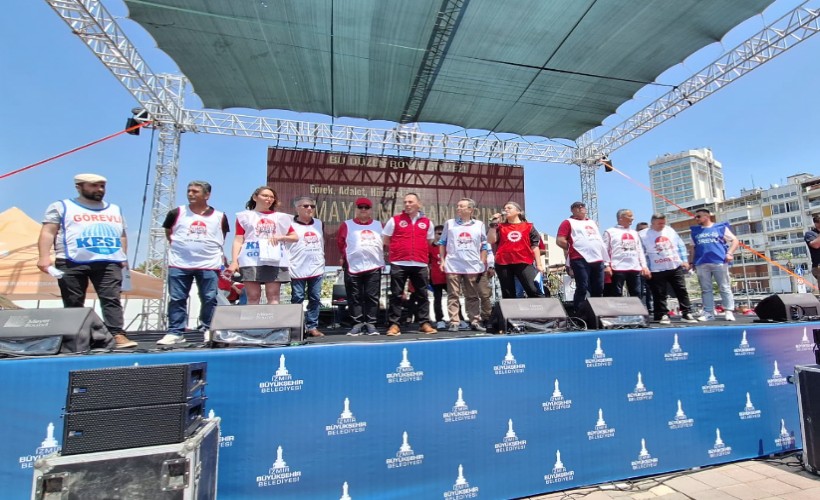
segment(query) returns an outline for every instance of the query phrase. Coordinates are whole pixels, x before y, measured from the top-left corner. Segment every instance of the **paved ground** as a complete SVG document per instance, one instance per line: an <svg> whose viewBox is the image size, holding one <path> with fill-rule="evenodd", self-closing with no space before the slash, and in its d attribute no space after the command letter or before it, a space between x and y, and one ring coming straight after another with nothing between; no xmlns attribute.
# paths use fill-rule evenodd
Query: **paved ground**
<svg viewBox="0 0 820 500"><path fill-rule="evenodd" d="M798 453L774 458L747 461L632 480L605 484L526 498L530 500L606 500L613 498L644 500L659 498L670 500L686 499L707 500L820 500L820 477L803 469Z"/></svg>

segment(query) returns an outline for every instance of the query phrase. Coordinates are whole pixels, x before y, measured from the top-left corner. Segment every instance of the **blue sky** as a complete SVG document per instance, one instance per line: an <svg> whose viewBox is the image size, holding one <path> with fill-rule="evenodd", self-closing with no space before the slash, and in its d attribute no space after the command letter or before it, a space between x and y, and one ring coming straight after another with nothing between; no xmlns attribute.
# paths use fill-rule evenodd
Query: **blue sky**
<svg viewBox="0 0 820 500"><path fill-rule="evenodd" d="M723 166L728 196L737 196L741 188L784 183L787 176L797 172L820 173L820 103L817 90L820 77L820 36L814 36L612 154L614 165L641 183L648 184L648 161L660 155L709 146ZM0 173L8 172L121 130L136 101L44 1L15 1L0 20L1 64L0 92L5 96L3 118L0 122ZM145 130L139 137L123 136L0 181L0 212L15 205L39 221L49 202L75 194L71 178L78 172L98 172L109 178L108 200L122 205L128 222L132 250L136 243L152 134ZM241 209L254 187L264 182L267 141L187 133L182 136L177 200L183 204L185 182L194 178L209 180L215 186L211 204L231 214ZM554 235L560 221L569 215L569 205L581 196L578 168L561 164L525 163L527 216L540 230ZM801 2L793 0L778 0L770 9L733 30L721 43L713 44L660 76L660 83L678 83ZM647 220L651 212L651 195L618 175L598 173L600 223L603 228L615 224L614 213L620 208L633 208L637 220ZM124 19L121 24L154 72L177 72L174 64L137 25ZM624 105L604 125L614 126L664 93L663 87L640 90L634 101ZM266 111L265 115L327 122L327 117ZM118 0L104 3L115 16L125 16L125 8ZM201 103L192 95L185 106L197 109ZM150 220L151 183L146 209L146 226ZM453 127L424 127L423 131L457 130ZM138 253L144 255L147 242L144 236ZM383 121L376 127L389 128ZM235 112L257 114L243 109Z"/></svg>

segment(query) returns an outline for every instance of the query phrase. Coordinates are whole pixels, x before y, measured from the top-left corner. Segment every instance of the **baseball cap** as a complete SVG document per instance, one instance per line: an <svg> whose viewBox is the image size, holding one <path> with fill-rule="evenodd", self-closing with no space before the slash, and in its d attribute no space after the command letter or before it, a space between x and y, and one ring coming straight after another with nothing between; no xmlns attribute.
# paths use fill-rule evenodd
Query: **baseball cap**
<svg viewBox="0 0 820 500"><path fill-rule="evenodd" d="M572 209L580 207L586 207L586 205L585 203L580 201L577 201L573 203L570 208Z"/></svg>
<svg viewBox="0 0 820 500"><path fill-rule="evenodd" d="M358 206L362 205L363 206L372 207L372 203L371 202L368 198L363 197L356 199L355 205Z"/></svg>

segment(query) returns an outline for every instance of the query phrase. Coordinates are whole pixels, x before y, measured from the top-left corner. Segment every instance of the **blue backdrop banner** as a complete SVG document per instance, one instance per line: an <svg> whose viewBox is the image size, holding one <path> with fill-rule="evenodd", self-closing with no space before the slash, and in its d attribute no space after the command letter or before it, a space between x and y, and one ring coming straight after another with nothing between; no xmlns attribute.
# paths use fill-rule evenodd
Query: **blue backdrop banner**
<svg viewBox="0 0 820 500"><path fill-rule="evenodd" d="M69 370L194 362L208 362L207 410L222 419L218 490L220 498L446 498L512 498L603 482L761 456L802 447L795 387L786 381L796 365L814 364L812 330L818 323L705 327L510 336L491 336L453 340L401 341L258 349L198 350L151 354L84 355L0 361L0 421L5 434L0 449L0 482L8 499L30 496L34 460L59 449Z"/></svg>

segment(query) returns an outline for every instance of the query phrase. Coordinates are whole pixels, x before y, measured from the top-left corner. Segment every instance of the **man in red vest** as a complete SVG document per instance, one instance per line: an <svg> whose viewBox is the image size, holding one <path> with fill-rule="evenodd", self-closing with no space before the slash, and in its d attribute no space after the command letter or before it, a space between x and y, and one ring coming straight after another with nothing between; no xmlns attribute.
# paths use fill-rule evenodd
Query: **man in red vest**
<svg viewBox="0 0 820 500"><path fill-rule="evenodd" d="M421 204L417 194L409 193L404 198L404 211L388 220L383 230L383 243L389 254L391 281L391 294L388 318L390 325L387 332L388 336L400 336L401 299L407 279L414 287L413 298L418 305L417 319L420 325L419 331L428 334L434 334L438 331L430 324L428 291L429 277L428 267L429 255L429 246L434 238L434 227L430 220L420 212Z"/></svg>

